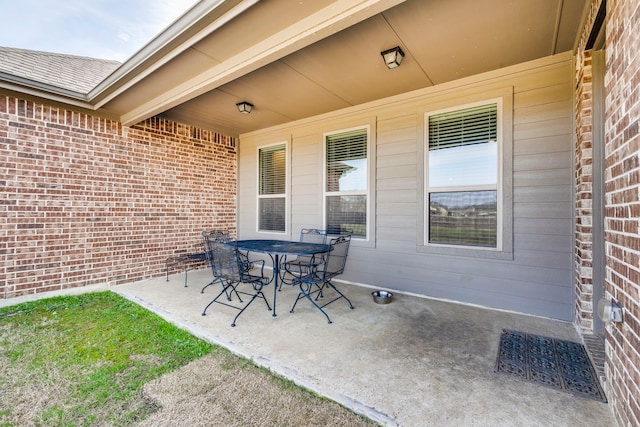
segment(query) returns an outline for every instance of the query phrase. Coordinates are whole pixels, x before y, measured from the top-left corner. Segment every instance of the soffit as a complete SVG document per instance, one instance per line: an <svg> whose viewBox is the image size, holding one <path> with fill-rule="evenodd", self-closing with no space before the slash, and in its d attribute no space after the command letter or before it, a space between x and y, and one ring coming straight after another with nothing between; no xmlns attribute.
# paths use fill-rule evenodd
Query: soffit
<svg viewBox="0 0 640 427"><path fill-rule="evenodd" d="M566 51L573 48L587 0L420 0L394 1L380 0L340 2L339 1L263 1L250 8L235 20L199 42L139 83L104 106L130 121L141 120L150 114L158 114L182 122L235 135L438 84ZM380 51L397 45L401 46L407 56L400 67L389 71L382 62ZM234 103L247 100L256 106L250 115L238 114ZM331 15L341 3L351 3L336 18ZM317 21L328 19L326 23L308 22L312 18ZM284 41L283 34L291 35L291 40Z"/></svg>

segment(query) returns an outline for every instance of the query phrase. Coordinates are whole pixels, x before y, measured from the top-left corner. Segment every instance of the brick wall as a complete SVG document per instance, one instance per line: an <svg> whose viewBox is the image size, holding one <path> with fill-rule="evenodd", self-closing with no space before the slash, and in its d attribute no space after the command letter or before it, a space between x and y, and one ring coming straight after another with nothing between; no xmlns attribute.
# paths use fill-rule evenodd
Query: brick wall
<svg viewBox="0 0 640 427"><path fill-rule="evenodd" d="M203 229L222 228L236 232L236 144L235 139L157 118L128 128L117 122L87 114L35 103L0 94L0 220L2 231L0 238L0 298L9 298L27 294L94 284L117 284L163 274L164 260L173 254L192 250Z"/></svg>
<svg viewBox="0 0 640 427"><path fill-rule="evenodd" d="M576 136L575 159L575 246L574 250L575 290L575 306L577 326L584 331L593 332L593 259L592 240L593 232L592 201L593 197L592 146L593 141L592 126L592 76L591 51L581 51L576 60L577 67L576 84Z"/></svg>
<svg viewBox="0 0 640 427"><path fill-rule="evenodd" d="M607 256L606 292L620 302L624 310L624 322L608 328L607 373L614 396L612 400L617 419L621 425L640 426L640 237L638 231L640 216L640 35L637 30L640 26L640 3L636 0L608 0L607 5L607 40L606 113L605 138L606 142L605 211L606 252Z"/></svg>
<svg viewBox="0 0 640 427"><path fill-rule="evenodd" d="M622 426L640 426L640 237L639 233L640 215L640 36L636 30L640 25L640 3L636 0L608 0L606 6L606 64L605 91L606 95L605 130L605 253L606 257L605 290L607 298L619 301L624 311L624 321L619 324L612 324L606 327L606 357L607 395L618 424ZM589 52L584 51L585 42L591 30L594 14L602 0L594 0L591 14L585 26L577 54L577 127L576 192L578 202L576 206L576 248L577 296L581 299L589 283L588 230L585 226L589 218L588 203L582 204L581 199L587 199L590 192L588 167L590 154L589 118L591 114L589 102L590 67ZM577 316L581 316L580 303L577 303Z"/></svg>

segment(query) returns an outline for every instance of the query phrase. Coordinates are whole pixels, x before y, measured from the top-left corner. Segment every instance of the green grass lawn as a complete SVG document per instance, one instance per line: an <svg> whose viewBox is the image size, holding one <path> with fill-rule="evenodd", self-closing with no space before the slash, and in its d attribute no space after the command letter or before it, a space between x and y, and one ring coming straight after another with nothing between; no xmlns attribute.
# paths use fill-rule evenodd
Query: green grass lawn
<svg viewBox="0 0 640 427"><path fill-rule="evenodd" d="M253 364L250 360L235 356L225 349L196 338L145 309L111 292L102 292L66 297L57 297L0 308L0 427L20 426L128 426L143 423L150 425L204 425L325 426L366 427L378 424L337 404Z"/></svg>
<svg viewBox="0 0 640 427"><path fill-rule="evenodd" d="M57 426L80 425L125 425L145 417L156 409L153 403L140 398L141 387L147 382L188 363L212 351L213 346L168 323L144 309L111 292L105 292L68 297L56 297L0 309L0 426L20 425L20 420L31 419L35 425Z"/></svg>

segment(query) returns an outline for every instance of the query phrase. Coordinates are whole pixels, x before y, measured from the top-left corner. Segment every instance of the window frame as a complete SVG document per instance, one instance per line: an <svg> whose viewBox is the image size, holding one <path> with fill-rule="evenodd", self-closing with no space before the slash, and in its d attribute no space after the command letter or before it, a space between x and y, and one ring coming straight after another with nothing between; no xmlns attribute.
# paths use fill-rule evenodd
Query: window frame
<svg viewBox="0 0 640 427"><path fill-rule="evenodd" d="M327 204L327 198L331 196L356 195L364 195L366 198L366 211L365 238L352 236L352 242L372 242L372 206L373 201L372 194L373 184L372 186L374 165L372 159L373 155L373 133L371 124L350 127L324 133L322 141L323 160L322 164L323 172L322 188L323 222L325 228L328 228L327 223L328 219ZM327 140L328 136L355 131L365 129L367 138L367 148L366 157L367 161L366 184L366 190L342 191L327 191L327 182L328 178L327 169Z"/></svg>
<svg viewBox="0 0 640 427"><path fill-rule="evenodd" d="M419 112L421 125L419 149L422 171L419 175L420 200L419 207L419 216L417 235L417 251L431 254L513 260L513 187L512 182L513 160L513 87L508 87L487 93L451 99L450 102L442 103L429 109L424 109ZM442 187L429 187L429 116L490 104L497 104L497 180L495 185L473 185ZM496 247L490 247L429 242L429 197L431 193L492 190L496 190L497 211Z"/></svg>
<svg viewBox="0 0 640 427"><path fill-rule="evenodd" d="M288 235L289 231L289 222L290 208L289 204L290 180L290 163L289 142L285 140L277 142L261 145L256 147L256 170L257 174L256 181L256 232L263 234ZM284 146L285 160L285 193L262 195L260 192L261 187L260 161L261 150L272 147L280 146ZM262 199L275 199L277 198L284 198L284 230L280 231L274 230L264 230L260 228L260 203Z"/></svg>

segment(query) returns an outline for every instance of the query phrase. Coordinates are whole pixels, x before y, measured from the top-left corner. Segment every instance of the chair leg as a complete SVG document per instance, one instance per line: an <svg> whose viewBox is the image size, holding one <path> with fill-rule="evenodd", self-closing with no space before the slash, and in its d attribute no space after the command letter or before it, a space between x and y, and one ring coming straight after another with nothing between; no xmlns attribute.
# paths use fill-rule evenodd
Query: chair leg
<svg viewBox="0 0 640 427"><path fill-rule="evenodd" d="M234 318L232 323L231 324L232 328L236 326L236 321L241 314L247 309L256 298L261 298L266 304L269 312L270 311L272 310L262 291L258 291L253 295L251 299L245 306L241 308L239 312Z"/></svg>
<svg viewBox="0 0 640 427"><path fill-rule="evenodd" d="M288 278L287 275L290 274L293 276L285 267L287 262L286 256L282 256L280 260L279 273L279 284L278 291L281 291L282 289L283 284L290 285L294 285L293 280Z"/></svg>
<svg viewBox="0 0 640 427"><path fill-rule="evenodd" d="M170 269L176 266L180 262L178 258L175 258L171 257L173 258L168 258L165 262L165 267L166 265L165 272L166 280L168 283L169 279L169 273Z"/></svg>
<svg viewBox="0 0 640 427"><path fill-rule="evenodd" d="M224 292L225 294L226 287L223 283L223 290L213 299L207 304L202 313L202 316L205 316L208 309L213 303L217 302L217 300Z"/></svg>
<svg viewBox="0 0 640 427"><path fill-rule="evenodd" d="M227 304L223 302L219 302L218 299L224 292L227 297L228 301L232 301L230 297L231 293L235 292L238 297L240 303L243 303L239 295L237 290L232 282L226 283L222 280L220 280L222 284L223 288L216 297L211 300L204 309L201 316L205 316L208 308L214 303L218 303L236 308L234 306ZM228 289L231 288L231 290Z"/></svg>
<svg viewBox="0 0 640 427"><path fill-rule="evenodd" d="M201 293L204 293L204 290L208 287L213 285L217 282L222 280L221 279L217 277L213 277L215 278L211 281L201 289Z"/></svg>
<svg viewBox="0 0 640 427"><path fill-rule="evenodd" d="M268 311L271 311L272 309L262 291L260 290L252 294L237 290L236 286L242 282L227 281L220 278L216 278L223 284L223 289L218 293L214 299L209 302L202 312L202 316L205 316L208 309L213 303L217 303L223 305L239 310L238 314L234 318L231 324L232 328L236 326L236 322L238 318L253 302L257 298L262 299L266 304ZM236 305L227 304L226 302L217 300L225 293L229 301L232 299L228 296L234 291L242 304L243 302L239 297L239 292L247 295L251 295L251 299L244 306L240 307Z"/></svg>
<svg viewBox="0 0 640 427"><path fill-rule="evenodd" d="M227 301L232 301L232 295L234 291L236 295L241 303L243 302L235 287L231 286L230 287L232 288L231 292L226 292L229 286L225 288L225 290ZM201 294L203 294L205 289L210 286L213 285L218 282L222 283L224 289L224 282L223 284L221 278L217 277L215 277L215 278L201 289Z"/></svg>
<svg viewBox="0 0 640 427"><path fill-rule="evenodd" d="M323 310L322 306L318 305L311 296L314 292L319 292L317 291L310 292L312 285L303 283L300 283L300 291L289 313L293 313L296 305L297 305L298 301L304 298L308 299L326 318L329 324L333 323L327 313Z"/></svg>
<svg viewBox="0 0 640 427"><path fill-rule="evenodd" d="M351 301L339 290L329 281L325 282L320 290L321 293L325 285L331 288L340 295L340 296L326 303L321 307L323 307L339 299L343 298L348 302L350 309L354 309L354 307Z"/></svg>
<svg viewBox="0 0 640 427"><path fill-rule="evenodd" d="M166 262L166 280L168 283L169 279L169 272L170 268L176 266L177 264L181 264L184 268L184 272L185 276L184 281L184 287L189 287L187 286L188 278L188 263L183 258L179 257L175 258L169 258Z"/></svg>
<svg viewBox="0 0 640 427"><path fill-rule="evenodd" d="M350 299L339 290L329 281L328 281L321 284L313 283L314 284L300 283L300 291L289 313L293 313L298 301L304 298L308 299L318 310L322 312L327 319L328 323L331 324L332 322L330 318L324 309L328 305L338 300L343 298L348 302L350 309L355 309ZM339 296L321 305L316 302L318 298L323 296L322 293L325 288L332 288ZM318 288L315 290L311 290L314 285ZM315 294L315 298L312 296Z"/></svg>

